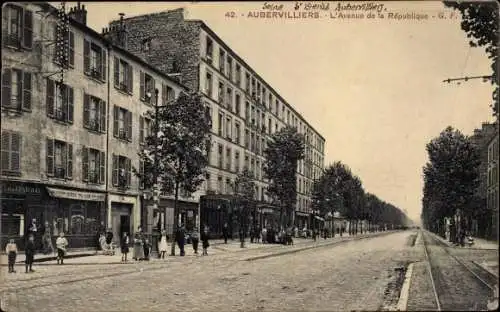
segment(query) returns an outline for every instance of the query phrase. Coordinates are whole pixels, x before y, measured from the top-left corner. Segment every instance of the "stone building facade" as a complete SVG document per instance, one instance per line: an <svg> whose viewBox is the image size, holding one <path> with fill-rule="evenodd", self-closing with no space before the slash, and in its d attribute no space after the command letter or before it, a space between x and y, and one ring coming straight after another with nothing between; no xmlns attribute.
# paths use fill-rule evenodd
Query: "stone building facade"
<svg viewBox="0 0 500 312"><path fill-rule="evenodd" d="M324 166L324 153L325 139L279 94L249 65L238 55L202 21L186 19L184 9L169 11L112 21L109 27L115 29L122 22L127 28L127 50L139 56L168 74L177 77L188 87L201 93L212 117L212 145L208 179L203 191L210 191L220 194L233 194L233 184L238 174L246 167L253 173L257 186L256 199L265 202L270 201L265 191L267 184L264 175L263 169L266 138L286 125L295 126L306 138L306 158L298 164L297 173L298 198L295 209L297 220L296 224L302 227L308 224L311 205L311 190L314 179L319 178ZM106 30L107 36L118 40L118 32Z"/></svg>
<svg viewBox="0 0 500 312"><path fill-rule="evenodd" d="M491 213L491 237L497 241L499 236L499 221L498 217L499 213L499 155L499 136L498 131L488 143L488 154L487 177L487 206Z"/></svg>
<svg viewBox="0 0 500 312"><path fill-rule="evenodd" d="M148 209L147 195L142 191L138 180L131 168L141 169L138 153L141 147L141 141L149 130L144 113L153 107L152 98L146 98L142 83L147 75L151 84L155 80L160 97L176 97L185 87L131 53L113 44L102 35L86 26L86 7L71 8L67 22L60 18L58 10L45 2L7 4L2 11L4 23L2 41L2 139L1 168L2 190L1 232L3 238L17 237L21 244L34 218L38 233L50 230L54 236L62 231L67 234L71 247L96 247L96 234L106 228L111 228L117 241L122 232L132 233L140 225L151 229L159 212Z"/></svg>

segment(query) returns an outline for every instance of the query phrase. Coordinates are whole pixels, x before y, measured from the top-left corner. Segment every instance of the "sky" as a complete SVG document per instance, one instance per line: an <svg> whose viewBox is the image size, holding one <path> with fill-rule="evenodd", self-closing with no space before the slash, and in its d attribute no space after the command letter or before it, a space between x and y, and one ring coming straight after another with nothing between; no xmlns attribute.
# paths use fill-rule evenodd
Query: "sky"
<svg viewBox="0 0 500 312"><path fill-rule="evenodd" d="M330 19L329 13L334 12L338 2L331 2L328 11L323 12L320 19L269 19L248 17L248 12L262 11L264 2L172 2L82 2L88 10L87 25L99 32L122 11L127 17L185 7L188 18L202 20L257 72L325 138L325 167L337 160L345 163L362 179L365 190L407 212L409 217L418 222L420 216L423 183L422 168L427 160L425 145L449 125L469 135L484 122L492 120L490 107L492 86L477 79L459 84L442 83L444 79L458 77L490 74L490 63L483 48L470 48L465 34L460 27L461 16L437 1L415 2L398 1L394 2L373 2L383 4L387 13L428 14L429 20L411 20L379 19ZM283 11L293 11L294 2L272 3L284 6ZM431 18L443 13L446 19ZM235 17L230 18L228 12L235 12Z"/></svg>

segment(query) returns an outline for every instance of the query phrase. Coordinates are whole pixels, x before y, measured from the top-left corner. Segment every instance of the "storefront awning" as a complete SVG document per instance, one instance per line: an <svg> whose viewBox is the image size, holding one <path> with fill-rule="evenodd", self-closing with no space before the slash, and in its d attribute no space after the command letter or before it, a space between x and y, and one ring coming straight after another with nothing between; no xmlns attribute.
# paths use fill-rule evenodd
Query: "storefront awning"
<svg viewBox="0 0 500 312"><path fill-rule="evenodd" d="M322 217L316 216L315 217L316 219L321 221L325 221Z"/></svg>
<svg viewBox="0 0 500 312"><path fill-rule="evenodd" d="M101 202L105 201L105 194L96 193L90 192L85 192L69 190L53 188L51 187L46 187L46 188L48 192L51 197L77 200L90 201L94 201Z"/></svg>

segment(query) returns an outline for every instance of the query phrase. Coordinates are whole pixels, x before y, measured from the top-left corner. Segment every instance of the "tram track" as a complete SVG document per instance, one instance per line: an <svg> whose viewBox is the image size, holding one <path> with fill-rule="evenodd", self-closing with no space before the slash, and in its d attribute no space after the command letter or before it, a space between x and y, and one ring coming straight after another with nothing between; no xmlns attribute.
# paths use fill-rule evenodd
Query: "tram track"
<svg viewBox="0 0 500 312"><path fill-rule="evenodd" d="M496 277L473 263L469 264L451 253L448 246L428 233L422 231L422 238L424 246L425 255L428 265L428 269L437 312L438 311L461 310L476 311L480 310L487 311L487 302L492 292L497 281Z"/></svg>

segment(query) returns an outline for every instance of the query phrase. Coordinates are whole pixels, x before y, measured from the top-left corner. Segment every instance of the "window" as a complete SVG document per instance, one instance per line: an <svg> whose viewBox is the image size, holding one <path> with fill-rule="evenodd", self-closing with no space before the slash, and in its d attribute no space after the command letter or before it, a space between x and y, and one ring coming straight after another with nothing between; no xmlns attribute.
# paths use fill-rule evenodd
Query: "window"
<svg viewBox="0 0 500 312"><path fill-rule="evenodd" d="M51 176L56 178L67 179L72 179L73 159L73 148L72 144L63 141L57 140L51 138L47 138L46 158L47 176Z"/></svg>
<svg viewBox="0 0 500 312"><path fill-rule="evenodd" d="M240 116L241 109L240 104L241 106L241 99L240 94L236 93L235 96L235 112L237 116Z"/></svg>
<svg viewBox="0 0 500 312"><path fill-rule="evenodd" d="M245 132L245 146L248 150L250 146L250 133L248 129L246 129Z"/></svg>
<svg viewBox="0 0 500 312"><path fill-rule="evenodd" d="M251 89L252 93L251 91L252 98L255 98L256 96L256 89L255 84L256 86L256 81L254 77L252 77L251 80Z"/></svg>
<svg viewBox="0 0 500 312"><path fill-rule="evenodd" d="M114 85L117 89L127 93L132 94L133 90L133 68L130 64L123 60L116 57L114 59Z"/></svg>
<svg viewBox="0 0 500 312"><path fill-rule="evenodd" d="M270 117L268 120L268 127L267 131L270 135L271 134L272 128L272 120Z"/></svg>
<svg viewBox="0 0 500 312"><path fill-rule="evenodd" d="M132 173L131 164L131 160L125 156L117 155L113 154L112 157L113 161L112 166L112 182L113 186L120 188L130 188L131 184L131 177Z"/></svg>
<svg viewBox="0 0 500 312"><path fill-rule="evenodd" d="M273 103L272 99L272 95L273 94L269 93L268 100L268 109L271 110L272 108Z"/></svg>
<svg viewBox="0 0 500 312"><path fill-rule="evenodd" d="M92 96L88 94L84 94L84 103L83 124L84 128L98 132L105 133L106 131L106 114L107 116L106 107L106 102L96 97Z"/></svg>
<svg viewBox="0 0 500 312"><path fill-rule="evenodd" d="M222 144L218 144L218 164L219 168L223 168L223 148Z"/></svg>
<svg viewBox="0 0 500 312"><path fill-rule="evenodd" d="M256 152L259 154L261 154L261 142L260 137L258 134L256 137Z"/></svg>
<svg viewBox="0 0 500 312"><path fill-rule="evenodd" d="M221 73L224 73L225 65L225 53L221 48L219 51L219 69Z"/></svg>
<svg viewBox="0 0 500 312"><path fill-rule="evenodd" d="M106 159L105 156L105 152L95 149L84 146L82 148L82 181L95 184L105 184L105 163Z"/></svg>
<svg viewBox="0 0 500 312"><path fill-rule="evenodd" d="M212 126L212 112L209 104L207 103L205 103L206 107L205 105L205 117L207 118L210 129Z"/></svg>
<svg viewBox="0 0 500 312"><path fill-rule="evenodd" d="M207 36L206 39L206 46L205 55L207 59L211 63L213 56L213 43L212 39Z"/></svg>
<svg viewBox="0 0 500 312"><path fill-rule="evenodd" d="M257 91L255 97L256 95L257 101L258 102L260 103L261 99L261 86L260 82L257 82Z"/></svg>
<svg viewBox="0 0 500 312"><path fill-rule="evenodd" d="M250 171L254 179L255 177L255 160L252 156L250 164Z"/></svg>
<svg viewBox="0 0 500 312"><path fill-rule="evenodd" d="M233 80L233 63L232 59L228 54L227 59L227 75L230 80Z"/></svg>
<svg viewBox="0 0 500 312"><path fill-rule="evenodd" d="M12 110L21 111L19 110L31 111L32 95L32 77L31 73L22 71L18 69L5 69L2 76L2 109Z"/></svg>
<svg viewBox="0 0 500 312"><path fill-rule="evenodd" d="M245 89L248 94L250 93L250 74L247 72L245 75Z"/></svg>
<svg viewBox="0 0 500 312"><path fill-rule="evenodd" d="M255 134L253 131L251 134L251 145L250 150L253 152L255 152Z"/></svg>
<svg viewBox="0 0 500 312"><path fill-rule="evenodd" d="M8 3L2 11L3 18L2 19L2 36L4 45L16 48L20 48L31 49L33 44L33 12Z"/></svg>
<svg viewBox="0 0 500 312"><path fill-rule="evenodd" d="M241 128L240 123L236 121L235 124L235 142L236 144L240 144Z"/></svg>
<svg viewBox="0 0 500 312"><path fill-rule="evenodd" d="M47 86L46 99L47 115L51 118L55 119L61 122L72 124L73 122L74 96L73 88L63 84L59 83L47 78Z"/></svg>
<svg viewBox="0 0 500 312"><path fill-rule="evenodd" d="M240 172L240 155L239 151L235 151L235 172L238 173Z"/></svg>
<svg viewBox="0 0 500 312"><path fill-rule="evenodd" d="M151 38L145 38L147 39L143 39L141 43L141 50L142 52L146 52L150 51L151 47L151 40L152 42Z"/></svg>
<svg viewBox="0 0 500 312"><path fill-rule="evenodd" d="M238 64L236 64L235 73L235 82L238 87L240 87L241 83L241 66Z"/></svg>
<svg viewBox="0 0 500 312"><path fill-rule="evenodd" d="M224 119L224 115L222 111L219 111L218 126L218 134L219 136L223 136L223 132L224 126L223 128Z"/></svg>
<svg viewBox="0 0 500 312"><path fill-rule="evenodd" d="M231 154L231 150L228 146L226 149L226 170L229 171L231 170L231 158L232 160Z"/></svg>
<svg viewBox="0 0 500 312"><path fill-rule="evenodd" d="M144 102L150 104L154 104L155 102L155 81L151 76L147 74L142 71L140 71L140 99Z"/></svg>
<svg viewBox="0 0 500 312"><path fill-rule="evenodd" d="M266 116L265 118L265 114L263 111L261 114L261 119L262 131L264 132L266 131L265 120Z"/></svg>
<svg viewBox="0 0 500 312"><path fill-rule="evenodd" d="M226 186L225 190L226 194L227 194L231 193L232 189L231 179L230 178L226 178Z"/></svg>
<svg viewBox="0 0 500 312"><path fill-rule="evenodd" d="M2 130L1 139L1 171L2 175L20 175L20 167L22 138L20 133L6 130Z"/></svg>
<svg viewBox="0 0 500 312"><path fill-rule="evenodd" d="M146 138L150 136L152 132L152 124L153 124L151 120L142 116L140 116L139 121L139 142L140 144L144 144L146 142Z"/></svg>
<svg viewBox="0 0 500 312"><path fill-rule="evenodd" d="M85 74L91 77L102 81L106 81L106 51L96 44L85 39L84 40L84 70Z"/></svg>
<svg viewBox="0 0 500 312"><path fill-rule="evenodd" d="M175 99L175 92L173 88L165 84L162 84L162 101L163 105L166 105L173 102Z"/></svg>
<svg viewBox="0 0 500 312"><path fill-rule="evenodd" d="M257 160L256 163L256 178L260 180L261 178L261 164L259 160Z"/></svg>
<svg viewBox="0 0 500 312"><path fill-rule="evenodd" d="M223 82L219 82L218 89L218 100L220 104L221 102L221 105L224 101L224 86Z"/></svg>
<svg viewBox="0 0 500 312"><path fill-rule="evenodd" d="M245 161L244 168L247 170L249 170L250 166L249 165L249 156L247 155L245 155Z"/></svg>
<svg viewBox="0 0 500 312"><path fill-rule="evenodd" d="M114 115L113 123L114 121L113 128L113 133L114 137L131 142L132 140L132 113L129 111L115 105L113 108L113 117Z"/></svg>
<svg viewBox="0 0 500 312"><path fill-rule="evenodd" d="M267 102L266 91L266 90L263 86L262 91L262 101L265 106L267 106L266 100Z"/></svg>
<svg viewBox="0 0 500 312"><path fill-rule="evenodd" d="M264 152L266 148L266 141L264 137L262 137L261 140L261 146L262 152L264 155Z"/></svg>
<svg viewBox="0 0 500 312"><path fill-rule="evenodd" d="M232 136L232 118L229 116L227 116L226 119L226 127L225 132L226 138L228 138L231 142Z"/></svg>
<svg viewBox="0 0 500 312"><path fill-rule="evenodd" d="M212 84L213 86L212 79L212 74L208 72L206 73L205 88L205 94L206 92L207 96L212 97Z"/></svg>
<svg viewBox="0 0 500 312"><path fill-rule="evenodd" d="M232 92L232 88L228 87L226 90L226 101L227 109L231 111L235 111L233 109L233 101Z"/></svg>
<svg viewBox="0 0 500 312"><path fill-rule="evenodd" d="M245 111L245 119L247 119L249 121L251 117L250 114L250 104L247 100L246 102Z"/></svg>
<svg viewBox="0 0 500 312"><path fill-rule="evenodd" d="M219 193L222 193L223 191L223 178L220 176L218 176L217 185L217 189Z"/></svg>

